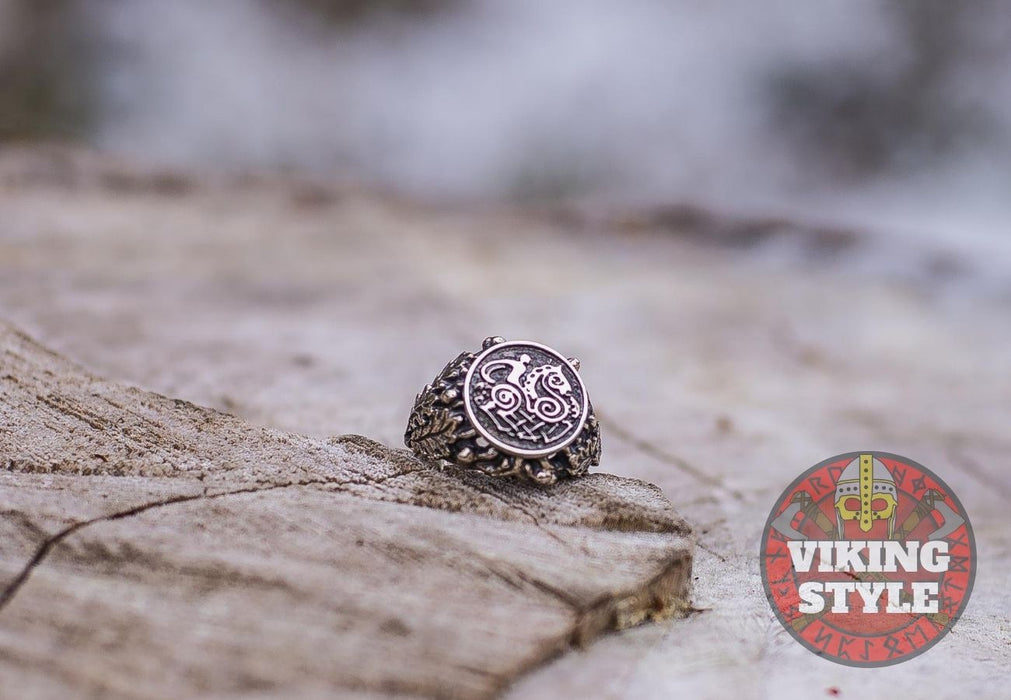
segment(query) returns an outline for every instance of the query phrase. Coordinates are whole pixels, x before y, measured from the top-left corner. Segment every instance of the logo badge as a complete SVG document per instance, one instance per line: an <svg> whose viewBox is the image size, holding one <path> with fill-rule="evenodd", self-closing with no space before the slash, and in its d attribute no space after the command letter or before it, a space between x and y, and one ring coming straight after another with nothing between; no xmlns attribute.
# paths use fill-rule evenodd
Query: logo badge
<svg viewBox="0 0 1011 700"><path fill-rule="evenodd" d="M940 478L911 459L883 452L855 452L835 456L809 469L790 485L773 508L764 530L760 555L762 579L769 602L781 623L801 644L818 655L841 664L869 667L897 664L927 650L949 632L968 602L976 570L975 542L969 519L957 497Z"/></svg>

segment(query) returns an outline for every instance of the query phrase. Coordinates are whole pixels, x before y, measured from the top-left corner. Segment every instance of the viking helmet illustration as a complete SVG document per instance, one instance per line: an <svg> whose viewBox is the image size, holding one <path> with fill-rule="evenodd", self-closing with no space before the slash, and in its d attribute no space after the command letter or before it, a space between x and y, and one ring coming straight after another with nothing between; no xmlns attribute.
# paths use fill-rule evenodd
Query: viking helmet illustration
<svg viewBox="0 0 1011 700"><path fill-rule="evenodd" d="M893 536L898 494L893 476L882 462L869 454L861 454L847 465L837 481L834 504L836 512L839 536L844 537L844 522L857 520L861 532L866 533L870 531L875 520L886 520L888 525L888 538Z"/></svg>

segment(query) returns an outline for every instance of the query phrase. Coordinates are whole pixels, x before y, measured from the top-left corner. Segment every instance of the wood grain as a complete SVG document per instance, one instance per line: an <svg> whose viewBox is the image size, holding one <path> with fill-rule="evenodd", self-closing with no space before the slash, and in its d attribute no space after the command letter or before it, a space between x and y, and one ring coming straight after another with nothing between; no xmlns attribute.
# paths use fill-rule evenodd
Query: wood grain
<svg viewBox="0 0 1011 700"><path fill-rule="evenodd" d="M542 341L583 362L581 372L602 425L604 471L657 484L695 528L692 605L703 612L602 637L579 653L564 653L511 684L505 697L724 698L808 699L836 688L842 697L890 700L908 688L929 687L936 697L1003 697L1011 626L1011 466L1010 288L1006 278L990 282L915 230L901 240L864 230L847 233L844 221L775 220L748 212L733 191L709 210L681 207L616 211L600 202L558 211L423 204L353 185L294 178L166 172L66 148L0 148L0 316L98 374L233 414L253 426L310 436L325 456L309 461L308 479L330 462L352 467L360 457L325 457L330 434L353 432L399 446L415 393L452 357L489 335ZM828 663L798 645L775 619L762 588L757 555L760 535L772 503L801 471L835 453L869 448L901 453L936 471L956 492L971 516L981 560L971 602L952 633L927 654L878 674ZM180 477L144 478L139 495L122 491L135 477L16 475L5 476L0 567L18 572L43 539L74 522L191 492ZM22 656L0 668L0 692L26 673L47 697L66 697L63 676L36 670ZM42 565L0 618L0 651L25 645L1 624L55 558ZM185 506L225 507L264 493L172 505L118 521L160 517ZM251 463L211 489L273 484L274 466L243 482ZM543 524L565 512L524 499L522 505ZM620 517L599 509L581 515L620 530ZM313 485L269 491L272 497L327 488ZM332 689L305 686L296 695L332 697ZM413 482L410 474L387 481L385 489ZM237 455L242 451L224 443L210 452ZM492 500L471 489L453 498Z"/></svg>
<svg viewBox="0 0 1011 700"><path fill-rule="evenodd" d="M322 440L250 425L230 415L94 377L7 325L0 325L0 504L0 668L7 696L187 697L265 692L293 696L349 690L429 696L480 697L496 693L526 670L608 631L679 613L687 606L692 556L689 528L655 486L599 473L548 489L429 467L408 454L355 435Z"/></svg>

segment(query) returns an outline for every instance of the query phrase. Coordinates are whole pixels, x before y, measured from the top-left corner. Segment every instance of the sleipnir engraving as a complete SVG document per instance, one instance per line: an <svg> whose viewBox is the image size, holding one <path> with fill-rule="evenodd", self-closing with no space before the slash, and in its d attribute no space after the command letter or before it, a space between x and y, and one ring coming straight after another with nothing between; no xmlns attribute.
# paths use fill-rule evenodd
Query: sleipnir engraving
<svg viewBox="0 0 1011 700"><path fill-rule="evenodd" d="M405 431L405 443L421 458L430 462L451 463L495 477L512 476L544 485L585 474L589 468L599 464L601 449L600 428L580 377L578 360L567 358L547 346L528 341L507 341L497 336L486 337L479 352L463 352L418 394Z"/></svg>
<svg viewBox="0 0 1011 700"><path fill-rule="evenodd" d="M483 387L483 401L478 405L493 421L499 430L523 440L549 445L572 430L581 413L580 405L573 393L571 385L564 375L561 366L548 364L529 369L530 355L522 354L519 359L498 359L487 362L480 370L480 376L491 388Z"/></svg>

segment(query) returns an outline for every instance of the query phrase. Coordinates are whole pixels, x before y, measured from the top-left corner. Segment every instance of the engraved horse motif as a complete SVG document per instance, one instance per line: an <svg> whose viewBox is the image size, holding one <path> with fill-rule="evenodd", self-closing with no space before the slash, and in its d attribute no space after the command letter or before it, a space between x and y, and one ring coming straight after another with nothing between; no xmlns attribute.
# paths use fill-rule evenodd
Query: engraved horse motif
<svg viewBox="0 0 1011 700"><path fill-rule="evenodd" d="M549 444L572 429L581 412L580 405L573 394L571 385L564 375L561 366L548 364L529 369L530 355L524 354L518 359L496 359L485 364L480 371L480 376L490 387L486 394L487 400L479 405L501 431L529 441Z"/></svg>

